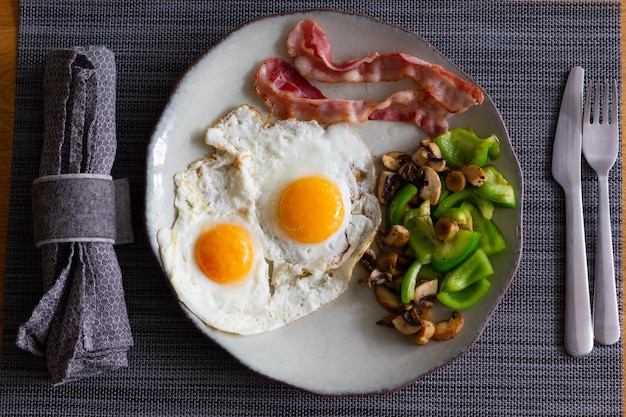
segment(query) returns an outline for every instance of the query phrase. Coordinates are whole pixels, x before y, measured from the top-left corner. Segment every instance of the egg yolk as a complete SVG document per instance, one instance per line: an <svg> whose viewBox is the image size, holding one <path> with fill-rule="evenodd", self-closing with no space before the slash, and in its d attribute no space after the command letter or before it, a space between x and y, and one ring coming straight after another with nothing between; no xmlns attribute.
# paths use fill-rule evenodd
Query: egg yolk
<svg viewBox="0 0 626 417"><path fill-rule="evenodd" d="M207 277L216 283L225 284L237 282L246 276L252 267L254 255L252 242L248 233L241 227L231 224L222 224L205 231L196 242L195 255L198 266Z"/></svg>
<svg viewBox="0 0 626 417"><path fill-rule="evenodd" d="M341 193L337 186L325 178L311 176L300 178L289 184L283 192L280 198L278 212L280 222L288 236L301 243L319 243L325 240L335 233L341 225L344 215L344 208Z"/></svg>

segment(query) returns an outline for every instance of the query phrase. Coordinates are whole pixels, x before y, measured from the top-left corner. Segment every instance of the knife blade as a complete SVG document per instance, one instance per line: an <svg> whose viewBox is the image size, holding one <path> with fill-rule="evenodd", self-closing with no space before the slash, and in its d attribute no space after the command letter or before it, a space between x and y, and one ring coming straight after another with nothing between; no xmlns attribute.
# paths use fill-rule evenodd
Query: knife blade
<svg viewBox="0 0 626 417"><path fill-rule="evenodd" d="M555 136L552 159L552 176L563 188L565 199L566 228L565 287L564 344L565 350L572 356L586 356L593 350L593 334L584 231L581 183L582 110L584 71L582 67L574 67L569 74L562 100Z"/></svg>

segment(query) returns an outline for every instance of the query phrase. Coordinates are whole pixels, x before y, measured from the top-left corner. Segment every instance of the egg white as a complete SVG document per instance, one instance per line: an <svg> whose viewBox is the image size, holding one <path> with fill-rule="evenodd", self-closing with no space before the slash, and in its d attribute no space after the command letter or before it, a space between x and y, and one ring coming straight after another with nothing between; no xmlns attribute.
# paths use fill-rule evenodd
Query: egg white
<svg viewBox="0 0 626 417"><path fill-rule="evenodd" d="M205 323L220 330L242 334L262 333L292 322L334 300L347 289L354 265L373 238L380 223L380 207L373 193L375 179L374 164L367 148L347 124L332 125L326 129L316 123L291 120L267 123L256 109L243 105L235 109L206 132L206 143L214 149L213 157L193 162L188 170L175 174L177 218L172 229L160 230L157 237L165 270L180 300ZM302 244L291 239L283 231L277 218L277 205L284 188L293 181L304 176L321 176L330 180L340 189L344 206L344 219L338 231L321 244ZM202 274L193 258L193 246L200 234L209 225L220 222L235 222L249 232L254 242L255 260L250 274L239 283L226 285L213 283Z"/></svg>

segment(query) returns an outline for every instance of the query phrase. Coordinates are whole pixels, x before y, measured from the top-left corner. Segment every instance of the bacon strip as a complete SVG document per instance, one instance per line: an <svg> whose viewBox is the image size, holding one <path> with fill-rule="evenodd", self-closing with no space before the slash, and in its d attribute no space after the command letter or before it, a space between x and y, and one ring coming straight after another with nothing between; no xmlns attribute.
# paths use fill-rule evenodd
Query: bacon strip
<svg viewBox="0 0 626 417"><path fill-rule="evenodd" d="M257 72L255 79L255 88L273 114L282 118L294 118L300 120L316 120L321 124L328 124L340 122L360 123L369 120L389 120L413 122L431 136L436 136L446 131L448 127L447 120L452 114L435 100L428 93L421 89L400 91L390 96L382 102L326 98L317 88L313 86L289 64L280 58L272 58L265 61Z"/></svg>
<svg viewBox="0 0 626 417"><path fill-rule="evenodd" d="M381 54L373 53L368 56L339 63L333 62L331 56L331 47L322 28L313 20L307 19L299 22L289 35L287 42L288 54L294 61L295 67L303 77L324 82L363 82L396 81L408 77L412 79L450 113L459 113L467 110L470 106L482 103L483 94L479 87L454 75L438 65L429 63L410 55L402 53Z"/></svg>

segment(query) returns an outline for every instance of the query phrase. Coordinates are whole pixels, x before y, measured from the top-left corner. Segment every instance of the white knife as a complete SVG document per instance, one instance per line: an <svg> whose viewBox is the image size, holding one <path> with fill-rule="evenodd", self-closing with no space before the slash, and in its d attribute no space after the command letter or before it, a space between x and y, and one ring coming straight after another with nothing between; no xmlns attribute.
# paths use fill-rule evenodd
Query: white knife
<svg viewBox="0 0 626 417"><path fill-rule="evenodd" d="M552 176L562 187L565 195L566 231L566 259L564 347L571 356L586 356L593 350L593 333L584 231L581 183L582 109L582 98L584 78L584 70L580 67L574 67L569 75L562 100L553 149L552 168Z"/></svg>

